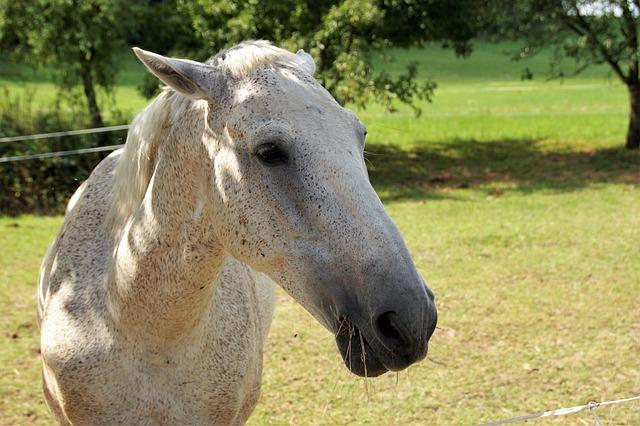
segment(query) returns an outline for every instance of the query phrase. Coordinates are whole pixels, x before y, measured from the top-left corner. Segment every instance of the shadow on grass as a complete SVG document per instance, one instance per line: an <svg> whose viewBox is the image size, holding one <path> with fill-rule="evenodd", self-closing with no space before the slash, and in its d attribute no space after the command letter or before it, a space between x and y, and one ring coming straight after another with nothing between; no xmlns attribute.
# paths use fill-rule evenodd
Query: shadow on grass
<svg viewBox="0 0 640 426"><path fill-rule="evenodd" d="M405 147L375 143L367 144L366 155L371 180L383 200L457 198L449 191L466 188L500 186L508 185L509 189L525 193L542 190L571 191L596 183L613 183L640 184L640 154L620 148L608 148L589 150L542 150L538 141L532 139L480 142L469 140L438 142L417 141L415 145Z"/></svg>

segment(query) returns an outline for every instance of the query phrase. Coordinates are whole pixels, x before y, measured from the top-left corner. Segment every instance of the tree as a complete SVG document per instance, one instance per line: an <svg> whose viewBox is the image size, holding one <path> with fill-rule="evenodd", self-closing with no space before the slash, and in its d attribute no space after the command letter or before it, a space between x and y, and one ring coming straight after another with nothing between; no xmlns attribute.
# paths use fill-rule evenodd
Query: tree
<svg viewBox="0 0 640 426"><path fill-rule="evenodd" d="M108 89L112 87L118 66L114 54L129 42L139 42L145 47L161 51L205 58L218 51L246 39L265 38L292 50L303 48L314 56L318 64L317 77L340 102L365 106L372 98L390 107L395 99L413 106L416 99L429 99L435 86L431 81L417 81L417 68L411 64L401 77L375 71L373 65L389 47L408 47L430 41L442 41L463 55L470 52L469 41L477 28L475 7L482 0L280 0L274 1L240 0L0 0L0 47L10 48L36 65L51 63L61 70L61 85L64 91L78 84L82 86L93 126L101 126L103 121L96 97L96 85Z"/></svg>
<svg viewBox="0 0 640 426"><path fill-rule="evenodd" d="M476 23L474 11L476 0L295 0L269 1L246 0L179 0L178 10L190 17L195 33L203 48L199 53L202 58L245 39L254 38L268 39L291 50L303 48L315 58L317 66L317 78L341 103L352 103L363 107L373 98L390 108L395 99L413 106L416 99L429 99L435 86L431 81L419 83L416 78L418 69L413 65L409 66L403 75L394 77L382 72L375 72L373 63L385 49L392 47L407 47L434 40L451 43L461 55L470 53L468 41L475 35Z"/></svg>
<svg viewBox="0 0 640 426"><path fill-rule="evenodd" d="M578 72L593 64L606 64L628 89L630 107L626 149L640 149L640 88L638 48L638 27L640 23L640 0L525 0L514 2L506 0L492 0L485 16L490 17L488 28L490 33L526 41L520 55L531 55L541 48L551 46L556 50L556 57L567 56L576 59Z"/></svg>
<svg viewBox="0 0 640 426"><path fill-rule="evenodd" d="M125 0L34 0L10 1L5 0L0 8L3 12L2 46L13 50L14 54L37 66L53 63L59 70L61 90L66 91L78 85L82 87L92 126L99 127L104 126L102 115L97 101L96 86L100 86L108 90L113 86L117 68L115 54L126 45L126 36L129 24L135 14L131 14L131 5Z"/></svg>

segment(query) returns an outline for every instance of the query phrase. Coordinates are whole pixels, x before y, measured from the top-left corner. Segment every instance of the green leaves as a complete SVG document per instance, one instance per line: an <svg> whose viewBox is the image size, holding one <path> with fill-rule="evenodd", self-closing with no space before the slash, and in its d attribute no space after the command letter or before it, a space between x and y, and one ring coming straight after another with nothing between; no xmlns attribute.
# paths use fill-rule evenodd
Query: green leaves
<svg viewBox="0 0 640 426"><path fill-rule="evenodd" d="M557 61L553 64L554 77L562 73L560 59L568 57L574 59L579 70L583 69L592 64L608 64L625 83L631 75L626 66L637 54L635 30L629 31L640 24L634 5L630 6L628 0L613 0L606 2L595 0L562 1L556 0L533 0L514 2L503 0L493 0L485 16L494 22L488 26L490 33L500 38L510 38L524 40L528 49L533 53L541 48L549 46L555 49ZM624 15L625 10L629 12L629 22L626 26Z"/></svg>
<svg viewBox="0 0 640 426"><path fill-rule="evenodd" d="M266 38L290 50L304 49L314 57L317 65L316 78L341 102L364 108L372 100L382 103L390 109L396 100L413 106L418 99L429 99L436 85L431 82L417 83L417 67L409 67L404 74L396 78L376 72L372 65L372 56L385 48L396 46L406 47L432 40L449 40L459 52L468 51L467 41L475 32L467 23L474 19L462 19L466 10L460 7L460 2L447 1L458 6L441 11L443 3L412 0L288 0L274 2L259 2L255 0L178 0L178 10L189 16L197 39L202 43L201 59L245 39ZM472 4L472 0L463 0L464 5Z"/></svg>
<svg viewBox="0 0 640 426"><path fill-rule="evenodd" d="M36 67L53 63L58 71L57 77L62 97L71 92L72 88L82 85L91 120L91 125L102 126L102 118L96 100L96 85L108 90L113 86L119 66L115 63L114 54L126 45L127 31L134 17L128 1L121 0L24 0L19 2L6 3L4 9L5 29L0 35L2 47L12 49L17 56Z"/></svg>
<svg viewBox="0 0 640 426"><path fill-rule="evenodd" d="M109 90L119 67L114 58L114 53L128 44L138 45L162 53L171 53L203 60L220 50L247 39L267 39L290 50L304 49L314 57L317 65L316 76L340 102L362 107L374 100L392 109L395 101L413 105L420 99L430 99L435 85L431 82L418 82L418 69L410 66L402 75L394 77L374 70L372 58L388 47L408 47L435 40L445 42L462 55L470 52L469 40L477 32L478 0L288 0L270 1L248 0L136 0L26 0L20 1L0 0L0 48L11 50L36 66L53 63L59 71L60 85L63 91L82 84L92 117L100 114L91 100L94 84ZM153 94L155 88L152 84L144 84L144 93Z"/></svg>

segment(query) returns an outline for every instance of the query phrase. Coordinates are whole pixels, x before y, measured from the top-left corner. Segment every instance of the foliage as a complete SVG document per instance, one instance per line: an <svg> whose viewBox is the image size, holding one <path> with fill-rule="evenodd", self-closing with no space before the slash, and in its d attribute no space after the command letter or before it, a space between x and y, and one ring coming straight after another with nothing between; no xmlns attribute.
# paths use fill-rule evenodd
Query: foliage
<svg viewBox="0 0 640 426"><path fill-rule="evenodd" d="M640 148L640 75L638 42L638 28L640 24L640 2L636 0L531 0L513 2L506 0L492 0L485 11L488 20L487 31L499 38L507 37L526 41L518 57L530 56L546 46L553 46L556 50L554 65L556 76L565 76L560 63L563 58L573 58L578 65L578 72L594 64L606 64L617 77L628 87L630 98L630 117L627 139L627 148L634 149Z"/></svg>
<svg viewBox="0 0 640 426"><path fill-rule="evenodd" d="M16 55L27 60L36 67L46 64L55 64L59 71L57 75L62 93L69 93L70 89L80 85L83 89L92 125L98 127L103 125L103 118L97 103L96 84L106 89L112 88L119 65L114 60L115 53L126 44L126 36L129 26L136 15L136 9L131 9L127 0L28 0L17 2L4 1L5 31L0 34L4 48L12 48Z"/></svg>
<svg viewBox="0 0 640 426"><path fill-rule="evenodd" d="M93 126L102 125L102 116L96 101L95 85L110 89L120 65L114 60L114 52L121 46L135 44L163 53L176 52L185 55L199 54L203 59L223 48L249 38L266 38L291 49L306 48L318 61L318 78L339 101L363 107L372 99L390 107L395 99L413 106L417 100L430 99L436 84L430 81L416 81L417 68L410 63L403 75L394 77L373 69L372 54L392 46L408 47L435 40L451 43L459 54L469 54L469 41L477 29L475 9L479 0L444 0L288 0L263 2L255 0L134 0L27 0L19 2L0 0L0 48L11 49L37 66L53 62L61 70L59 77L63 92L76 85L82 85ZM146 97L156 93L157 85L149 75L139 89Z"/></svg>
<svg viewBox="0 0 640 426"><path fill-rule="evenodd" d="M198 48L189 17L176 10L176 0L136 0L128 2L129 7L135 12L136 20L128 25L127 42L129 46L141 46L148 50L167 55L172 49L179 49L183 51L191 51Z"/></svg>
<svg viewBox="0 0 640 426"><path fill-rule="evenodd" d="M628 79L625 60L636 53L628 45L626 21L619 16L624 8L630 13L626 0L604 2L587 0L571 1L547 0L534 0L515 2L503 2L499 0L494 3L488 15L491 19L490 33L495 37L516 39L524 42L517 57L522 58L536 54L540 49L550 46L556 49L555 59L572 58L579 64L578 72L593 64L608 64L616 74L624 81ZM563 70L556 67L554 77Z"/></svg>
<svg viewBox="0 0 640 426"><path fill-rule="evenodd" d="M254 0L180 0L178 6L180 11L190 16L195 33L204 48L199 55L204 57L247 38L261 38L268 39L292 50L303 48L317 60L317 79L341 102L365 107L371 99L390 107L395 99L414 106L416 100L430 99L435 85L432 81L416 82L417 67L409 65L403 75L393 77L386 73L374 70L371 55L393 46L407 47L434 40L451 41L460 54L469 53L468 42L476 30L474 19L463 19L471 15L475 4L472 0L461 2L447 2L407 0L294 0L274 2L261 2Z"/></svg>

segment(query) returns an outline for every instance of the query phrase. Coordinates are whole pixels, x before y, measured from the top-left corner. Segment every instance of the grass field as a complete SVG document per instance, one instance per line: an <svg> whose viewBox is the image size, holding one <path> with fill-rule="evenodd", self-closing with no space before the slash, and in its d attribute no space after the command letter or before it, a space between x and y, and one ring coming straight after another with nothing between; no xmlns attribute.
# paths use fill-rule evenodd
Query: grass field
<svg viewBox="0 0 640 426"><path fill-rule="evenodd" d="M287 296L279 292L276 316L266 350L262 398L250 421L254 424L338 424L351 423L396 424L470 424L587 402L640 395L640 155L623 150L627 105L624 88L608 78L606 68L594 69L579 78L544 82L545 56L523 63L512 63L502 54L509 46L478 45L471 59L464 61L434 47L408 53L394 52L400 62L417 58L439 84L433 104L422 104L423 114L417 119L407 107L392 115L375 106L359 113L369 128L368 156L372 182L404 235L417 266L436 293L440 319L427 360L397 375L387 375L367 382L350 375L342 365L332 337ZM34 298L38 264L61 222L61 217L0 217L0 424L48 424L52 422L41 399ZM29 77L6 65L0 66L0 84L10 84L13 91L34 84L43 99L53 95L52 87L41 74ZM131 60L115 94L119 108L134 110L145 104L133 88L140 74ZM599 409L600 418L607 424L640 424L640 403ZM590 414L582 413L556 420L544 420L537 423L590 424ZM521 82L519 74L527 66L534 72L534 81Z"/></svg>

